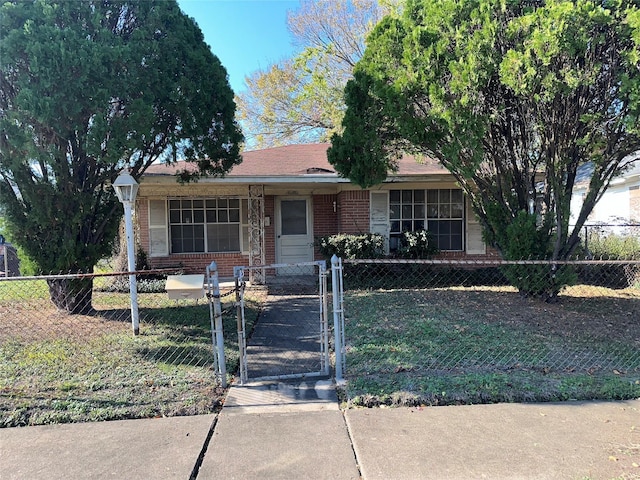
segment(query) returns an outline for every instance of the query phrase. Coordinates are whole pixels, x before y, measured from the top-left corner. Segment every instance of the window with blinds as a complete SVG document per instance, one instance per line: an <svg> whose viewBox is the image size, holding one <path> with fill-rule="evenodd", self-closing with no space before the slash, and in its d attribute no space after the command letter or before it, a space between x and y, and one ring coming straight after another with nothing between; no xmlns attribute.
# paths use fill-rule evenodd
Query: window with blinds
<svg viewBox="0 0 640 480"><path fill-rule="evenodd" d="M232 198L174 198L166 200L149 200L150 255L155 256L184 253L242 252L248 250L248 199Z"/></svg>

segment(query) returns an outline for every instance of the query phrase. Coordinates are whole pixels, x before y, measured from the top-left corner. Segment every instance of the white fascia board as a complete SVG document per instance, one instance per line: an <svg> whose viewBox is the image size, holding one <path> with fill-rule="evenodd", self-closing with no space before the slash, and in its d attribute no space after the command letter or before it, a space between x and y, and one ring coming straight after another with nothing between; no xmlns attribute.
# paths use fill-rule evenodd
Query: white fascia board
<svg viewBox="0 0 640 480"><path fill-rule="evenodd" d="M199 178L196 183L205 184L264 184L317 183L331 184L340 183L350 183L348 179L335 176L328 177L325 175L302 175L298 176L285 176L281 177L271 176L258 176L254 177L246 176L239 176ZM143 182L149 184L167 184L176 182L176 177L172 175L151 175L147 176L143 176Z"/></svg>
<svg viewBox="0 0 640 480"><path fill-rule="evenodd" d="M425 183L444 182L455 181L455 177L450 174L436 174L432 175L424 175L420 176L412 175L402 175L388 177L383 183L387 184L400 183Z"/></svg>
<svg viewBox="0 0 640 480"><path fill-rule="evenodd" d="M199 178L196 183L207 184L263 184L267 185L282 184L300 184L304 183L317 184L348 184L352 183L349 179L335 175L330 176L326 175L311 175L284 176L280 177L274 176L238 176ZM396 175L388 177L383 183L429 182L436 182L447 181L454 177L449 174L439 174L437 175ZM176 177L172 175L148 175L142 177L142 183L151 184L167 184L176 182Z"/></svg>
<svg viewBox="0 0 640 480"><path fill-rule="evenodd" d="M325 184L346 183L351 183L348 179L336 176L316 175L302 175L298 176L286 176L278 177L272 176L250 177L230 177L205 179L199 180L205 183L240 183L245 184L249 183L256 184L275 184L308 183L321 183Z"/></svg>

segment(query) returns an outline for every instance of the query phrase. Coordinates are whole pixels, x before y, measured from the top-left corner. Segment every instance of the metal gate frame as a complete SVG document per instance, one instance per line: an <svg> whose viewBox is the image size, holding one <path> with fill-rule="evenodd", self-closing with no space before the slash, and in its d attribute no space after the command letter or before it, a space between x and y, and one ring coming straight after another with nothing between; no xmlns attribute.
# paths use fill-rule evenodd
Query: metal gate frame
<svg viewBox="0 0 640 480"><path fill-rule="evenodd" d="M320 370L314 372L298 373L268 376L252 379L253 380L270 380L319 376L329 376L330 369L329 346L328 311L327 277L329 273L325 261L316 261L291 264L280 264L249 266L240 266L234 267L234 273L237 309L237 323L239 354L240 358L239 363L240 385L248 382L247 345L247 337L244 307L245 274L249 273L253 278L259 278L266 282L265 271L270 269L302 267L307 266L318 266L320 339Z"/></svg>
<svg viewBox="0 0 640 480"><path fill-rule="evenodd" d="M227 387L226 368L226 362L224 350L223 325L219 284L219 276L216 262L212 261L210 265L206 267L206 275L204 288L206 291L206 296L208 300L210 315L212 342L213 363L215 375L223 388Z"/></svg>
<svg viewBox="0 0 640 480"><path fill-rule="evenodd" d="M334 333L335 357L335 379L338 384L344 382L344 375L346 371L346 360L345 327L344 294L343 267L342 258L337 257L334 253L331 259L332 294L333 302Z"/></svg>

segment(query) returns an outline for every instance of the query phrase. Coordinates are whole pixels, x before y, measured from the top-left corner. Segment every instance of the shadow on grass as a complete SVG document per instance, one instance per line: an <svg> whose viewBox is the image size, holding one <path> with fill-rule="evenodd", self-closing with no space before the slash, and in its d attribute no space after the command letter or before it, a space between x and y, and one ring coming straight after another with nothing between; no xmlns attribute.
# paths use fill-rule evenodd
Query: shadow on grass
<svg viewBox="0 0 640 480"><path fill-rule="evenodd" d="M172 344L153 347L142 347L137 349L137 354L145 359L149 361L162 363L167 365L178 366L201 366L211 364L213 360L212 347L208 348L198 345L181 345Z"/></svg>

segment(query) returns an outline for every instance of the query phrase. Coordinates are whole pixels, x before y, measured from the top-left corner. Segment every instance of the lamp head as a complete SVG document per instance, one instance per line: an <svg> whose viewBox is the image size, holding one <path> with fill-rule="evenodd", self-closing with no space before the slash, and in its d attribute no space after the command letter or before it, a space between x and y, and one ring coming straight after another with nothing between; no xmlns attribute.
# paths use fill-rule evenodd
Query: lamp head
<svg viewBox="0 0 640 480"><path fill-rule="evenodd" d="M120 202L125 203L134 203L139 186L135 179L124 169L118 176L116 180L113 184L113 187Z"/></svg>

